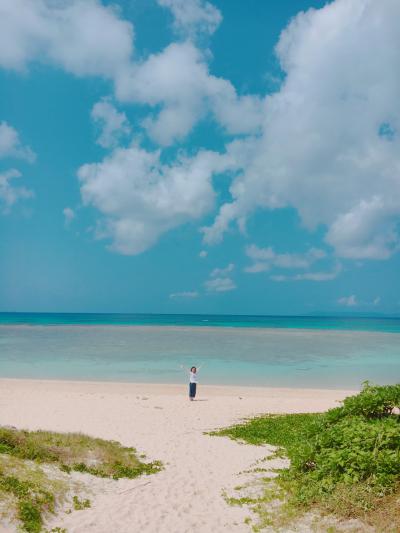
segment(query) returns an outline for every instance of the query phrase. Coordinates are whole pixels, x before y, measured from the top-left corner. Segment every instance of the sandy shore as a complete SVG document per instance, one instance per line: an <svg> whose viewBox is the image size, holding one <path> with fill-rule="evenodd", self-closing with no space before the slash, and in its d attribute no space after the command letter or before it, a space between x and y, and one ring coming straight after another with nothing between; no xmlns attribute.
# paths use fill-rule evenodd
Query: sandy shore
<svg viewBox="0 0 400 533"><path fill-rule="evenodd" d="M231 532L250 531L243 521L248 514L245 509L228 506L222 496L222 490L230 491L243 480L243 472L268 453L268 448L241 445L228 439L206 436L204 432L231 424L244 418L261 413L308 412L322 411L334 406L353 391L332 390L199 386L198 401L188 402L186 387L178 385L20 380L0 379L0 424L30 429L45 429L57 431L80 431L95 436L119 441L125 445L134 446L149 459L160 459L166 468L159 474L134 480L102 480L93 486L92 508L58 517L48 525L65 527L69 532L110 533L155 532L181 533L188 532Z"/></svg>

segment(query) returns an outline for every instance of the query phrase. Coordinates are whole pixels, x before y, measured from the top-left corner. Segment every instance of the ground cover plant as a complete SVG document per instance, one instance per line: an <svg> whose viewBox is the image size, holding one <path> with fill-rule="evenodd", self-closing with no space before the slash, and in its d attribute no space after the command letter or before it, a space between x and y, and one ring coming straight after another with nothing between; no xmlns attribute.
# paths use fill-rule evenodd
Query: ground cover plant
<svg viewBox="0 0 400 533"><path fill-rule="evenodd" d="M400 385L378 386L365 383L361 392L344 400L341 407L334 408L323 414L266 415L214 433L216 435L224 435L253 444L267 443L280 447L290 460L290 468L280 471L276 480L278 489L285 493L286 502L282 510L308 510L314 508L334 514L342 518L358 518L371 525L378 531L400 531L400 421L398 411L400 407ZM265 501L272 497L264 495ZM262 510L258 504L257 511Z"/></svg>
<svg viewBox="0 0 400 533"><path fill-rule="evenodd" d="M161 463L157 461L146 463L138 459L135 448L122 446L120 443L91 437L78 433L67 434L42 431L28 431L5 427L0 427L0 502L15 510L14 515L20 522L24 530L31 533L39 533L43 527L43 518L46 513L54 513L56 505L63 499L70 488L67 482L59 479L45 470L49 465L60 473L69 474L72 470L105 478L134 478L144 474L157 473L161 468ZM75 494L72 501L74 511L90 507L90 500L80 500Z"/></svg>

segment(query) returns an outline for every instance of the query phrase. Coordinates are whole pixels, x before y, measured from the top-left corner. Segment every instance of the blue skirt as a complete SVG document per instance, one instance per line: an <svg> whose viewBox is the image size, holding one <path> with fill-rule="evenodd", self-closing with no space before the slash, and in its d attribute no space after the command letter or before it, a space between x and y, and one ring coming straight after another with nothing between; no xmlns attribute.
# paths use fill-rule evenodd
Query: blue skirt
<svg viewBox="0 0 400 533"><path fill-rule="evenodd" d="M189 383L189 397L191 398L195 398L196 394L196 388L197 384L195 383Z"/></svg>

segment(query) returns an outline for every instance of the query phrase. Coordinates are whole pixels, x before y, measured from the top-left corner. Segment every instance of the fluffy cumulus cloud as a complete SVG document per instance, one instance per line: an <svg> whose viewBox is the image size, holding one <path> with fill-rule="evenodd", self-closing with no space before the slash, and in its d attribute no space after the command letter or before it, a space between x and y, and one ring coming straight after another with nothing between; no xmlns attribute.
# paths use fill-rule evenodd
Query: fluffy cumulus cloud
<svg viewBox="0 0 400 533"><path fill-rule="evenodd" d="M100 134L97 140L98 144L105 148L115 147L120 139L130 133L131 129L125 113L119 112L108 98L103 98L93 106L91 113L92 120L100 127Z"/></svg>
<svg viewBox="0 0 400 533"><path fill-rule="evenodd" d="M184 138L198 121L210 113L230 133L248 133L257 131L260 125L259 109L261 100L256 96L239 96L231 83L227 80L209 74L207 60L209 54L188 41L173 43L160 52L145 59L135 58L133 45L134 31L131 23L122 19L117 8L103 5L99 0L66 0L61 2L48 0L4 0L0 7L0 66L9 69L24 71L34 61L53 64L77 76L99 76L111 80L114 84L116 97L123 101L153 106L154 111L143 123L152 139L164 146ZM198 0L159 0L162 5L172 10L176 26L191 32L195 29L210 32L216 28L221 18L220 12L209 3Z"/></svg>
<svg viewBox="0 0 400 533"><path fill-rule="evenodd" d="M149 112L142 125L153 140L161 145L168 145L185 137L198 121L210 114L230 133L255 133L260 127L259 107L262 101L256 96L239 96L230 81L210 75L207 58L209 54L189 41L173 43L160 52L143 59L135 58L133 44L134 31L131 23L123 20L117 8L104 5L98 0L66 0L61 2L48 0L5 0L0 7L0 66L19 71L27 70L32 62L51 64L77 76L99 76L113 81L116 99L126 104L143 104ZM91 116L103 128L98 141L103 147L115 149L103 162L84 165L79 171L83 201L99 209L102 219L97 228L97 235L112 238L112 248L122 253L139 253L155 243L161 233L189 220L198 219L212 208L214 196L211 180L212 174L219 171L220 159L217 155L213 158L201 152L191 160L182 157L173 165L161 165L159 152L147 152L136 147L125 149L117 146L119 138L128 132L129 125L124 114L116 110L110 100L102 100L95 105ZM219 24L220 13L208 3L194 0L180 2L171 0L162 4L172 10L177 27L198 28L209 33Z"/></svg>
<svg viewBox="0 0 400 533"><path fill-rule="evenodd" d="M162 164L159 151L147 151L137 145L133 145L128 148L117 148L101 162L83 165L79 170L78 174L81 184L81 192L84 203L98 209L103 216L96 233L98 238L108 238L112 240L111 249L124 254L139 254L154 244L163 233L184 223L198 219L211 210L214 204L214 192L211 179L216 166L215 154L206 151L200 152L193 158L182 156L171 164Z"/></svg>
<svg viewBox="0 0 400 533"><path fill-rule="evenodd" d="M7 214L15 203L20 200L30 198L33 196L33 192L25 187L14 185L13 179L14 180L21 177L21 173L13 168L4 172L0 173L0 212Z"/></svg>
<svg viewBox="0 0 400 533"><path fill-rule="evenodd" d="M177 32L186 36L195 37L199 34L213 34L222 20L222 16L219 10L209 2L202 0L157 0L160 6L170 9L174 19L174 27Z"/></svg>
<svg viewBox="0 0 400 533"><path fill-rule="evenodd" d="M133 26L117 7L94 0L3 0L0 5L0 67L17 71L25 71L33 61L51 64L77 76L99 76L112 82L117 103L142 105L147 115L141 125L151 140L163 147L183 141L201 119L212 116L222 134L240 135L230 143L221 157L204 151L190 158L182 156L167 166L158 151L148 152L136 146L122 148L117 146L120 135L128 132L127 118L106 100L95 105L92 116L104 126L98 142L114 151L101 162L84 165L79 171L83 201L98 209L102 217L96 235L112 238L112 248L122 253L139 253L155 243L162 233L190 220L198 220L213 208L214 194L211 177L223 167L232 171L231 199L220 207L213 224L204 230L204 241L208 244L219 242L233 222L244 231L247 218L258 208L275 209L291 206L297 210L304 225L311 230L321 225L326 229L326 241L340 257L355 259L387 259L399 248L400 190L400 109L397 101L400 90L400 34L398 27L400 4L397 0L335 0L321 8L299 13L281 34L276 51L284 75L280 88L268 96L239 94L230 81L214 75L210 70L210 53L200 45L199 35L210 35L221 22L221 12L205 0L158 0L159 5L172 11L175 30L185 37L146 57L135 55ZM29 152L23 149L6 124L0 131L0 150L29 159ZM253 272L266 270L284 258L254 258Z"/></svg>
<svg viewBox="0 0 400 533"><path fill-rule="evenodd" d="M0 123L0 158L4 158L6 157L23 159L29 162L34 162L36 156L30 147L23 145L20 140L18 132L10 125L4 121Z"/></svg>
<svg viewBox="0 0 400 533"><path fill-rule="evenodd" d="M258 132L261 124L260 117L261 98L250 95L239 96L230 81L210 74L205 54L190 41L180 43L172 43L159 53L150 55L146 61L134 65L118 78L116 88L116 95L122 101L146 104L158 110L146 118L143 124L152 139L162 145L168 145L185 137L198 121L211 114L229 134L245 134Z"/></svg>
<svg viewBox="0 0 400 533"><path fill-rule="evenodd" d="M6 68L20 71L25 70L30 62L37 61L52 63L63 68L68 72L79 76L94 75L115 79L130 61L133 50L133 26L128 22L123 20L116 8L105 6L98 0L67 0L63 1L43 0L2 0L0 7L0 65Z"/></svg>
<svg viewBox="0 0 400 533"><path fill-rule="evenodd" d="M340 256L349 258L370 259L368 258L387 259L395 251L399 249L400 244L397 226L400 218L399 202L398 198L390 198L390 190L388 190L386 199L381 195L374 196L369 200L362 200L356 206L337 218L331 226L327 234L327 241L335 247Z"/></svg>
<svg viewBox="0 0 400 533"><path fill-rule="evenodd" d="M262 135L228 146L228 153L237 160L239 174L230 186L232 201L222 206L212 227L205 229L205 242L216 243L234 220L242 223L258 207L273 209L289 206L296 208L305 226L312 230L319 225L327 226L326 239L339 256L351 258L386 259L399 247L400 189L400 109L397 102L400 91L400 35L397 22L400 16L400 4L395 0L380 2L372 0L337 0L317 10L313 9L297 15L281 35L276 51L285 77L280 90L264 99Z"/></svg>

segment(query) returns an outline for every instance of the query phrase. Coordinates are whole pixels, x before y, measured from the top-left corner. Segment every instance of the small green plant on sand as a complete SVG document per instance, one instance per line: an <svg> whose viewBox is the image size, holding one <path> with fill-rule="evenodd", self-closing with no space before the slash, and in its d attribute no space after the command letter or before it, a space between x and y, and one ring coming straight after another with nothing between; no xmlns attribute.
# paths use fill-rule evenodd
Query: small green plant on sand
<svg viewBox="0 0 400 533"><path fill-rule="evenodd" d="M282 508L282 512L303 511L315 508L345 518L358 518L382 531L400 531L400 418L396 411L400 406L400 385L378 386L365 383L361 392L344 400L341 407L334 408L323 414L266 415L211 434L225 436L253 444L267 443L284 449L290 461L290 468L281 471L276 479L277 490L283 490L286 495L286 503Z"/></svg>
<svg viewBox="0 0 400 533"><path fill-rule="evenodd" d="M0 492L12 495L16 502L17 517L22 523L24 528L27 532L36 533L41 531L43 522L42 517L42 513L46 511L54 512L54 496L50 491L46 490L39 484L32 481L23 481L14 476L6 475L0 471Z"/></svg>
<svg viewBox="0 0 400 533"><path fill-rule="evenodd" d="M25 531L40 531L42 526L42 515L54 512L56 503L64 501L69 485L63 480L61 475L57 477L45 472L40 466L31 461L27 461L0 453L0 502L4 511L4 516L12 519L14 517L20 521Z"/></svg>
<svg viewBox="0 0 400 533"><path fill-rule="evenodd" d="M73 504L74 510L83 510L91 507L91 503L89 499L85 499L81 500L77 497L79 496L74 495L73 498Z"/></svg>

